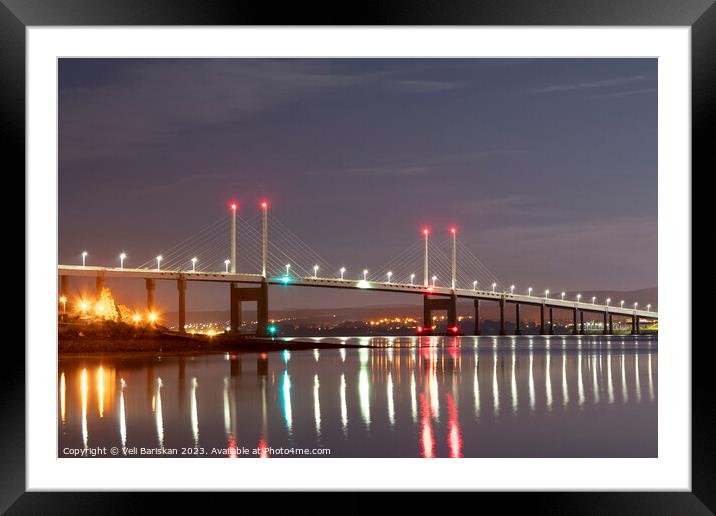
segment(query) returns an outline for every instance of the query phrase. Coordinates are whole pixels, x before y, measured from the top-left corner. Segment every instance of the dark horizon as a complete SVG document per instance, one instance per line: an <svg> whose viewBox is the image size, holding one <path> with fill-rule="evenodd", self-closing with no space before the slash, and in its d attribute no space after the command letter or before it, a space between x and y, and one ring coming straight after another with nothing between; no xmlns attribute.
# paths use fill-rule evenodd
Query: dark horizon
<svg viewBox="0 0 716 516"><path fill-rule="evenodd" d="M258 200L269 198L273 213L331 263L345 264L354 277L363 268L377 268L415 241L423 224L439 232L456 223L461 239L503 282L538 291L630 290L657 287L657 59L59 59L59 262L81 264L80 251L87 249L94 265L114 265L121 250L128 253L128 267L139 265L226 213L227 202L237 198L246 219L258 214ZM272 288L271 307L286 308L415 303L419 300L396 294ZM224 309L229 293L216 285L191 285L188 310ZM139 282L108 282L122 304L141 304L145 294ZM159 286L158 301L166 312L175 309L176 287L168 284Z"/></svg>

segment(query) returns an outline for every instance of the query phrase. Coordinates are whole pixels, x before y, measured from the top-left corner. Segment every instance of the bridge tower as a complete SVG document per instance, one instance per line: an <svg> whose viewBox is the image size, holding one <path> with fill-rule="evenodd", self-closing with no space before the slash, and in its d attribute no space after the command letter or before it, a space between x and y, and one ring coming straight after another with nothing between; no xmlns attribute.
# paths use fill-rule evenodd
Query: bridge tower
<svg viewBox="0 0 716 516"><path fill-rule="evenodd" d="M456 227L451 227L450 231L452 235L452 253L451 274L451 287L453 291L456 289Z"/></svg>
<svg viewBox="0 0 716 516"><path fill-rule="evenodd" d="M230 282L230 312L231 316L230 327L230 333L234 335L238 334L242 322L241 315L241 307L243 302L255 302L257 307L257 323L256 336L264 337L269 335L268 328L268 284L265 278L263 278L259 287L240 287L238 283Z"/></svg>
<svg viewBox="0 0 716 516"><path fill-rule="evenodd" d="M445 296L430 296L428 293L424 294L423 321L423 326L428 334L432 329L432 311L437 310L443 310L447 311L447 328L455 328L457 324L457 295L453 292L449 297Z"/></svg>
<svg viewBox="0 0 716 516"><path fill-rule="evenodd" d="M260 205L262 212L262 277L265 279L267 276L268 244L268 206L269 206L267 201L262 201Z"/></svg>
<svg viewBox="0 0 716 516"><path fill-rule="evenodd" d="M428 244L429 228L425 227L423 230L424 238L424 286L427 288L429 284L428 251Z"/></svg>
<svg viewBox="0 0 716 516"><path fill-rule="evenodd" d="M237 269L236 266L236 219L238 206L238 202L232 202L230 206L231 210L230 239L230 269L232 274L235 274Z"/></svg>

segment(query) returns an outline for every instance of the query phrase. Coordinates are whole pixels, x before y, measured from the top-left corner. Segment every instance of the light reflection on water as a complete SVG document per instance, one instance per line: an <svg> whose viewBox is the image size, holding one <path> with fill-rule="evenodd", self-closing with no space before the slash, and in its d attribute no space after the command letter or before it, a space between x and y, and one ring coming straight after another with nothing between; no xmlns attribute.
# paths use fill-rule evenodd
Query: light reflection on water
<svg viewBox="0 0 716 516"><path fill-rule="evenodd" d="M658 352L655 338L575 337L490 337L366 338L341 340L373 347L205 355L61 357L58 373L59 456L64 447L86 449L90 447L204 448L207 457L213 448L224 450L228 447L262 448L262 456L270 455L263 447L330 448L332 457L648 457L657 455L657 418Z"/></svg>

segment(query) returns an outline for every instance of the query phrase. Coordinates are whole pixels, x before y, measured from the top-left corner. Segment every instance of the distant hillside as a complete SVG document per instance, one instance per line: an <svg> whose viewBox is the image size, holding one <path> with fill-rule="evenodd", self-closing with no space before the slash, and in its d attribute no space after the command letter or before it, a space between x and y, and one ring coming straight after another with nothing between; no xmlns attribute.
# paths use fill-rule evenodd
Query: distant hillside
<svg viewBox="0 0 716 516"><path fill-rule="evenodd" d="M294 322L308 324L377 319L388 316L422 318L422 300L416 295L416 303L412 305L377 305L361 307L337 308L299 309L270 310L270 317L277 319L291 318ZM658 287L629 291L581 291L583 301L589 302L593 296L597 296L597 303L601 303L608 297L612 299L612 304L616 305L624 298L626 306L637 302L643 307L650 303L653 309L658 309ZM217 311L195 311L187 313L187 323L210 322L221 323L229 320L230 314L228 309ZM481 306L481 319L498 319L497 303L483 302ZM463 300L458 302L458 310L460 314L471 315L473 309L471 301ZM177 324L177 312L167 312L164 317L165 324L172 325ZM243 320L250 320L255 319L256 314L255 310L243 310ZM525 307L523 313L525 318L536 317ZM577 292L567 292L566 299L573 299L577 296Z"/></svg>

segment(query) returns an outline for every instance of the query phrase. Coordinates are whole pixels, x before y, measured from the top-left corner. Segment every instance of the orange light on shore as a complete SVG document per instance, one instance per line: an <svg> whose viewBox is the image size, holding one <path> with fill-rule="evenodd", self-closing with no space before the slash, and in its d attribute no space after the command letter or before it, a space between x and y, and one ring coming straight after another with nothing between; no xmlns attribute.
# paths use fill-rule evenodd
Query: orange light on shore
<svg viewBox="0 0 716 516"><path fill-rule="evenodd" d="M149 312L147 316L148 321L152 323L156 322L158 318L158 315L154 312Z"/></svg>
<svg viewBox="0 0 716 516"><path fill-rule="evenodd" d="M136 313L132 316L132 321L136 323L138 323L140 322L142 318L140 314Z"/></svg>

